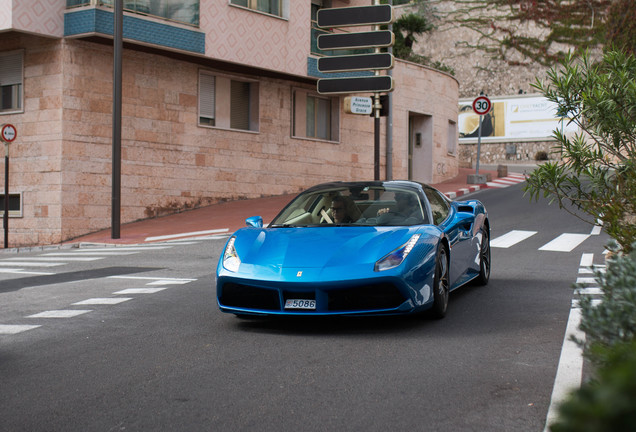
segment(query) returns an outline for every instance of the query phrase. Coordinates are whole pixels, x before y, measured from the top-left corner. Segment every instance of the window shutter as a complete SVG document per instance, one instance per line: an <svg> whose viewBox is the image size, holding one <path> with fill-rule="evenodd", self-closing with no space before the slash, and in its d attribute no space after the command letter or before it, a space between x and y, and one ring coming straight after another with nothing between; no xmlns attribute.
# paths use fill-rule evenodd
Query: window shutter
<svg viewBox="0 0 636 432"><path fill-rule="evenodd" d="M199 79L199 116L202 117L211 119L215 119L215 77L212 75L201 73Z"/></svg>
<svg viewBox="0 0 636 432"><path fill-rule="evenodd" d="M22 75L23 65L22 52L18 52L11 54L0 56L0 85L5 86L20 84L22 83Z"/></svg>
<svg viewBox="0 0 636 432"><path fill-rule="evenodd" d="M231 95L230 108L231 112L230 117L230 127L234 129L250 130L250 123L249 112L250 108L249 104L250 88L250 84L246 82L237 81L231 80Z"/></svg>

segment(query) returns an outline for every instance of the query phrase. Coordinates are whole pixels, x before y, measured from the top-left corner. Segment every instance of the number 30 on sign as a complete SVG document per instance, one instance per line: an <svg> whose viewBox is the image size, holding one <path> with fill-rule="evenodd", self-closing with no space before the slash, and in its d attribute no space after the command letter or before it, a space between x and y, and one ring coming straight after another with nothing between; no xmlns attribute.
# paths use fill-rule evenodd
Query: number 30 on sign
<svg viewBox="0 0 636 432"><path fill-rule="evenodd" d="M473 102L472 107L474 112L479 115L486 115L492 108L492 104L489 98L485 96L478 96Z"/></svg>

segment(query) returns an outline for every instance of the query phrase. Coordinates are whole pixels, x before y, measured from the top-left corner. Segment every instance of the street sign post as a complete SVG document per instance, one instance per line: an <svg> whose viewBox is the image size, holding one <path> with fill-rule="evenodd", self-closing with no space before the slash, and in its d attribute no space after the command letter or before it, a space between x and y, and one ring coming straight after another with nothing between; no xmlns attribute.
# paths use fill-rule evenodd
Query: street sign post
<svg viewBox="0 0 636 432"><path fill-rule="evenodd" d="M488 97L484 95L480 95L473 101L472 106L474 112L479 115L478 138L476 162L476 174L468 176L468 183L480 184L484 184L488 181L487 176L479 175L480 153L482 124L484 115L488 114L492 108L492 103Z"/></svg>
<svg viewBox="0 0 636 432"><path fill-rule="evenodd" d="M4 231L4 249L8 248L8 227L9 205L9 200L10 196L9 191L9 143L13 142L17 137L17 128L11 124L4 124L0 129L0 140L5 143L5 172L4 203L3 223Z"/></svg>
<svg viewBox="0 0 636 432"><path fill-rule="evenodd" d="M320 49L354 49L362 47L374 48L375 54L340 56L319 58L318 63L318 71L323 72L364 71L374 71L374 76L346 78L328 78L318 80L317 91L322 94L336 94L370 92L374 92L373 109L375 113L374 128L374 179L379 181L380 169L380 112L381 108L380 97L380 92L392 92L394 85L393 78L389 75L380 75L380 70L392 69L394 60L392 53L381 53L379 48L392 46L394 39L394 33L380 30L379 25L390 25L394 20L394 12L391 4L379 4L379 0L374 0L374 5L337 8L320 9L317 13L317 25L321 28L330 28L360 26L373 26L373 32L364 32L349 34L320 35L318 45Z"/></svg>

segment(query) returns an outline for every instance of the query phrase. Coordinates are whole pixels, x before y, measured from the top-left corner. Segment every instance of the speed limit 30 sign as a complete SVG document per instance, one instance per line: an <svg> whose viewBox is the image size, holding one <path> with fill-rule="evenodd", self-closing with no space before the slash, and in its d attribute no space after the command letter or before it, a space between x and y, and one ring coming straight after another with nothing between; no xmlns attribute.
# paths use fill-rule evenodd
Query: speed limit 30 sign
<svg viewBox="0 0 636 432"><path fill-rule="evenodd" d="M492 108L492 104L489 98L483 95L479 96L473 101L472 106L474 112L479 115L486 115Z"/></svg>

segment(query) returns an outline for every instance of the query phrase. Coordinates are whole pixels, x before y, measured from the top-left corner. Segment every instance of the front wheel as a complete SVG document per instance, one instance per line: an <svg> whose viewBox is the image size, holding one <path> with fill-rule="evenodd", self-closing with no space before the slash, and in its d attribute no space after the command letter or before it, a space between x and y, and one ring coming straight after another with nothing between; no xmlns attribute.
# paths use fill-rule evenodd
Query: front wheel
<svg viewBox="0 0 636 432"><path fill-rule="evenodd" d="M445 245L440 245L435 262L434 287L433 285L434 302L431 311L434 318L441 319L446 315L449 297L449 265L448 254Z"/></svg>
<svg viewBox="0 0 636 432"><path fill-rule="evenodd" d="M480 229L481 241L479 254L480 270L478 277L474 280L477 285L486 285L489 280L491 269L491 255L490 242L488 230L485 226Z"/></svg>

